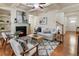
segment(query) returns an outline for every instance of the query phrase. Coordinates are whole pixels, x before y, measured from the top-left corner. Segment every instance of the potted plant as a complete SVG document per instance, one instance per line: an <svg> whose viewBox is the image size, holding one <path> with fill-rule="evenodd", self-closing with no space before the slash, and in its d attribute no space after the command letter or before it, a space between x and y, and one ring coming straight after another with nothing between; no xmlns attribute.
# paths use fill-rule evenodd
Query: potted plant
<svg viewBox="0 0 79 59"><path fill-rule="evenodd" d="M15 32L14 36L16 37L14 38L19 38L19 31L18 31L16 32Z"/></svg>

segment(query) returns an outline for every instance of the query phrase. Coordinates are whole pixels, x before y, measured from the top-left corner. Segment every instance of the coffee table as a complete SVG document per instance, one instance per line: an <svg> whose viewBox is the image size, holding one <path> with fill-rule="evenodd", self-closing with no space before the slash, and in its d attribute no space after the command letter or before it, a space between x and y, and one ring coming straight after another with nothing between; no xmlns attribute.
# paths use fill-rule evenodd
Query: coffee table
<svg viewBox="0 0 79 59"><path fill-rule="evenodd" d="M27 35L33 39L37 40L37 42L41 43L43 41L44 37L39 35L36 35L36 36L33 34L31 34Z"/></svg>

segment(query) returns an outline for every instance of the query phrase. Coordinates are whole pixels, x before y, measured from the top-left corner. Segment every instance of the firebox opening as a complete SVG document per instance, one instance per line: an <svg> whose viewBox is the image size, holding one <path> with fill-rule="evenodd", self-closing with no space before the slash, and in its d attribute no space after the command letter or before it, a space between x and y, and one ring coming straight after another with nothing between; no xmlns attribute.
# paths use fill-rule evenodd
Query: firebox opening
<svg viewBox="0 0 79 59"><path fill-rule="evenodd" d="M27 32L26 28L27 30L26 26L16 26L16 32L19 32L19 37L26 36L27 34Z"/></svg>

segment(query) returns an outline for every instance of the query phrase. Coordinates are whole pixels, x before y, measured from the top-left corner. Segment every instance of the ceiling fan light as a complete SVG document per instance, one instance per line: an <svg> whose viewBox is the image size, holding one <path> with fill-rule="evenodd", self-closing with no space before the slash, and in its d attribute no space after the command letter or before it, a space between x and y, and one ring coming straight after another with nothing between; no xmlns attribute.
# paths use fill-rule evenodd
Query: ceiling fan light
<svg viewBox="0 0 79 59"><path fill-rule="evenodd" d="M36 8L39 8L39 4L34 4L35 9Z"/></svg>

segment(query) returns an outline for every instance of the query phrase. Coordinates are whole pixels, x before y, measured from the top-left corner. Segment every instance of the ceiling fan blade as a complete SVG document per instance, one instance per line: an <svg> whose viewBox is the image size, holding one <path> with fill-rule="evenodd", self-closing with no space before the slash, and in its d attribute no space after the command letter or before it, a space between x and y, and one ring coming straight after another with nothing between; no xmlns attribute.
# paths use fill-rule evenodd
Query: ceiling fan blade
<svg viewBox="0 0 79 59"><path fill-rule="evenodd" d="M35 9L31 9L31 10L28 11L31 12L35 11Z"/></svg>
<svg viewBox="0 0 79 59"><path fill-rule="evenodd" d="M33 9L35 9L34 5L32 8Z"/></svg>
<svg viewBox="0 0 79 59"><path fill-rule="evenodd" d="M38 6L42 9L44 8L42 6Z"/></svg>
<svg viewBox="0 0 79 59"><path fill-rule="evenodd" d="M45 3L38 3L41 4L47 4Z"/></svg>

